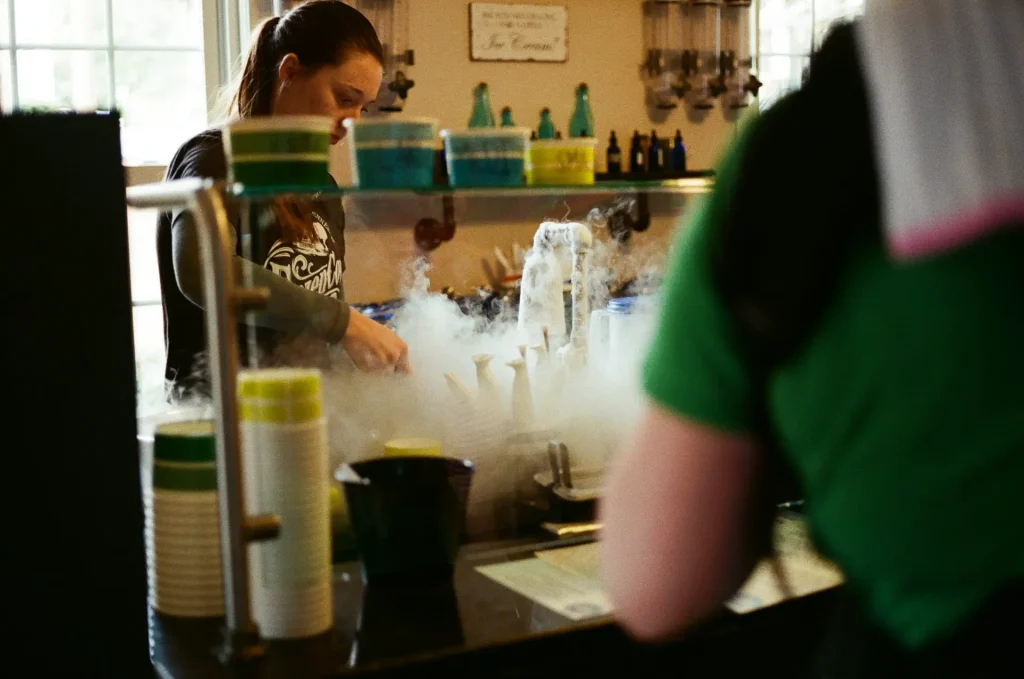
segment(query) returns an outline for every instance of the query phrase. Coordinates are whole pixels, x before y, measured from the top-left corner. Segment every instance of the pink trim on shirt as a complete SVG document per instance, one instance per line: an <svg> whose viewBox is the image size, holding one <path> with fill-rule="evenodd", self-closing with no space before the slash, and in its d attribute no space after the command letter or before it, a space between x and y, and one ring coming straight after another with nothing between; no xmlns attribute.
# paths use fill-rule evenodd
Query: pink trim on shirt
<svg viewBox="0 0 1024 679"><path fill-rule="evenodd" d="M1003 227L1024 224L1024 193L991 199L983 205L968 210L946 219L916 225L906 231L898 233L890 231L887 236L890 253L898 260L908 260L949 250Z"/></svg>

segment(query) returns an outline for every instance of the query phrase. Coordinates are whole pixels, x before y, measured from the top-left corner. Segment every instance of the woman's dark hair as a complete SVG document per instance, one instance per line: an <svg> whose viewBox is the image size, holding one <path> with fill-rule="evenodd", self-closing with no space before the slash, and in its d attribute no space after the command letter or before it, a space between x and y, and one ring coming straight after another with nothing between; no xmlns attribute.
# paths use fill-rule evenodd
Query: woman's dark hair
<svg viewBox="0 0 1024 679"><path fill-rule="evenodd" d="M359 11L339 0L307 0L280 16L266 19L256 31L230 105L230 115L241 118L270 114L279 62L287 54L294 53L303 67L313 69L328 65L339 64L347 54L363 52L372 55L383 65L384 61L383 48L372 24Z"/></svg>

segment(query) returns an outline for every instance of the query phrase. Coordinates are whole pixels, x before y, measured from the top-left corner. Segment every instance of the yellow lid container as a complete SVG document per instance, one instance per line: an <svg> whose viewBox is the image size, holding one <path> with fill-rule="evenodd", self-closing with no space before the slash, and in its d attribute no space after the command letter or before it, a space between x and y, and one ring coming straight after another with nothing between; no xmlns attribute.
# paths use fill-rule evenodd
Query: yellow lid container
<svg viewBox="0 0 1024 679"><path fill-rule="evenodd" d="M440 442L433 439L423 438L406 438L404 439L393 439L385 443L385 457L442 457Z"/></svg>

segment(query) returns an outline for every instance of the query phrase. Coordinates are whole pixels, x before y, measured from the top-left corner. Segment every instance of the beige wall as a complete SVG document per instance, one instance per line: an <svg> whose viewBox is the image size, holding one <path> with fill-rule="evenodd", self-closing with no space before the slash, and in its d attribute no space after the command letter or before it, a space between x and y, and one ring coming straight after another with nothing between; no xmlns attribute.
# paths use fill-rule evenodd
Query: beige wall
<svg viewBox="0 0 1024 679"><path fill-rule="evenodd" d="M518 0L524 4L562 4L568 7L569 61L557 64L472 62L469 58L469 3L465 0L410 0L410 42L417 56L411 76L416 82L402 115L439 117L442 127L464 128L471 112L473 86L482 81L489 83L495 114L505 105L511 106L517 124L535 128L541 108L550 107L556 125L566 133L574 102L574 88L581 80L589 83L599 145L599 169L603 169L608 133L614 128L625 148L634 129L646 133L655 127L661 136L680 129L687 141L689 168L710 168L736 127L718 107L698 118L683 107L668 112L649 109L639 67L643 59L641 0ZM440 217L440 200L347 201L349 217L347 293L355 302L395 297L400 289L397 263L414 255L411 226L422 216ZM563 217L567 210L558 200L548 199L457 203L456 216L458 224L456 239L432 253L434 288L451 285L464 290L485 282L480 262L496 245L508 248L514 239L526 246L543 216ZM666 241L680 202L655 201L656 218L651 232L639 240ZM349 182L347 149L342 143L336 151L332 168L340 184ZM582 217L592 200L575 200L573 217Z"/></svg>

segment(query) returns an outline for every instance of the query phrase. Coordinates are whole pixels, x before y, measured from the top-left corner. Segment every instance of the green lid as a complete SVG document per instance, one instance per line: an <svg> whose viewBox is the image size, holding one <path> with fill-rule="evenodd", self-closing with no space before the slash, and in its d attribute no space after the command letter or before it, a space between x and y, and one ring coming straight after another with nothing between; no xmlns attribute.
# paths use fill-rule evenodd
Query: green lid
<svg viewBox="0 0 1024 679"><path fill-rule="evenodd" d="M216 440L213 420L195 420L160 424L156 429L154 436L154 461L185 463L214 463L216 458Z"/></svg>
<svg viewBox="0 0 1024 679"><path fill-rule="evenodd" d="M214 463L179 463L155 461L153 472L153 491L204 492L217 490L217 475Z"/></svg>

